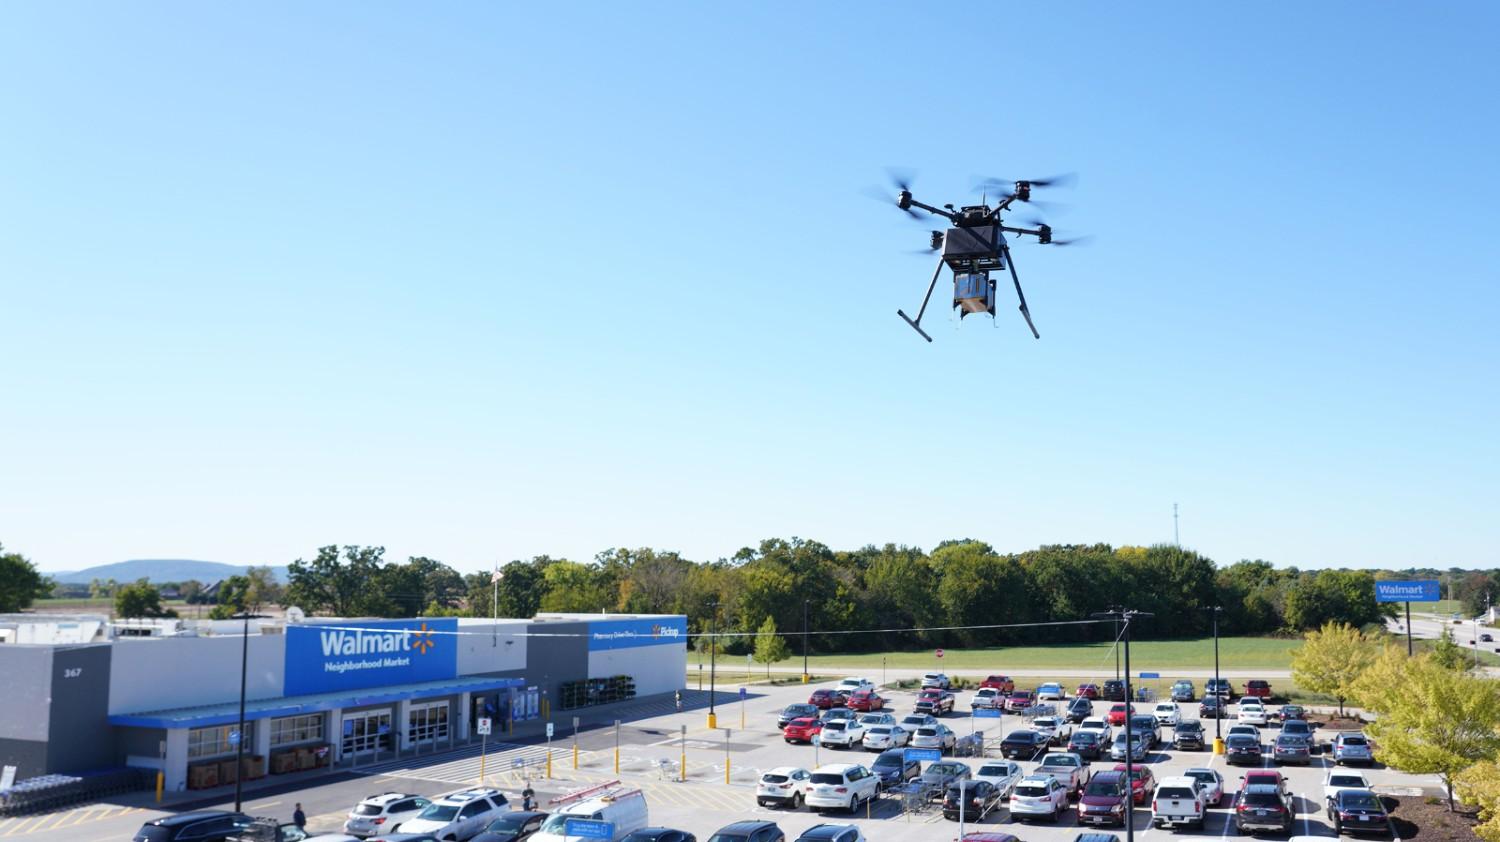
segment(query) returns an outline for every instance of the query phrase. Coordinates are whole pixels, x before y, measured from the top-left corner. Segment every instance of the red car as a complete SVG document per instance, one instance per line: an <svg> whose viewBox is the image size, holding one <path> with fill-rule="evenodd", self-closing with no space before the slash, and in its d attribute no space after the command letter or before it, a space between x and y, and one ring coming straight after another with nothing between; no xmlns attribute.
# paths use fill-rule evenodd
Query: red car
<svg viewBox="0 0 1500 842"><path fill-rule="evenodd" d="M793 719L788 723L783 732L784 738L787 743L804 742L810 742L813 736L820 734L822 729L822 723L819 719L807 717Z"/></svg>
<svg viewBox="0 0 1500 842"><path fill-rule="evenodd" d="M1034 691L1028 690L1018 690L1010 693L1005 702L1005 709L1008 711L1021 711L1035 704L1035 695Z"/></svg>
<svg viewBox="0 0 1500 842"><path fill-rule="evenodd" d="M848 699L846 695L838 690L824 689L814 690L807 703L817 706L820 710L846 706Z"/></svg>
<svg viewBox="0 0 1500 842"><path fill-rule="evenodd" d="M1131 773L1131 784L1134 804L1141 805L1148 802L1156 787L1156 782L1149 768L1139 765L1132 764ZM1123 773L1126 769L1125 764L1115 764L1114 771Z"/></svg>
<svg viewBox="0 0 1500 842"><path fill-rule="evenodd" d="M1115 703L1110 709L1108 713L1108 721L1111 726L1123 726L1125 722L1127 706L1125 703ZM1129 713L1135 713L1133 705L1129 705Z"/></svg>
<svg viewBox="0 0 1500 842"><path fill-rule="evenodd" d="M1245 695L1257 697L1268 701L1272 695L1270 682L1263 680L1252 680L1245 683Z"/></svg>
<svg viewBox="0 0 1500 842"><path fill-rule="evenodd" d="M1075 693L1075 697L1081 697L1093 700L1098 700L1100 692L1099 685L1092 683L1083 683L1077 686Z"/></svg>
<svg viewBox="0 0 1500 842"><path fill-rule="evenodd" d="M885 706L885 699L873 690L863 689L855 692L848 700L847 706L855 711L866 712L882 710Z"/></svg>
<svg viewBox="0 0 1500 842"><path fill-rule="evenodd" d="M998 689L1004 694L1011 694L1014 690L1014 682L1010 677L1003 675L989 675L979 686L982 688L988 687Z"/></svg>
<svg viewBox="0 0 1500 842"><path fill-rule="evenodd" d="M1284 792L1286 788L1286 780L1280 771L1273 769L1256 769L1247 771L1241 778L1242 788L1254 784L1273 785Z"/></svg>

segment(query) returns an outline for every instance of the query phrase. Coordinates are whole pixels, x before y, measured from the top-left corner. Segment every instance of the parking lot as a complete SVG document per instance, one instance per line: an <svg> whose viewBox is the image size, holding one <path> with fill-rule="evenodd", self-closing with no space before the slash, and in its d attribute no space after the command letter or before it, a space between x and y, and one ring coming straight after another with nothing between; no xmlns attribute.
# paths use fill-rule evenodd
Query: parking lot
<svg viewBox="0 0 1500 842"><path fill-rule="evenodd" d="M824 822L857 824L869 840L926 840L958 837L958 823L943 819L936 803L922 811L903 811L900 798L885 795L853 815L760 807L755 803L755 783L762 772L782 765L813 769L827 763L873 763L875 753L784 742L776 717L787 704L806 701L811 688L795 685L773 688L751 687L743 704L734 689L717 693L718 730L706 728L706 693L687 692L689 711L675 712L669 700L660 704L661 713L614 728L587 730L578 737L578 769L573 767L573 738L564 722L550 746L552 778L546 778L547 745L501 745L483 758L486 783L503 789L518 806L522 782L530 777L543 805L569 790L615 780L641 788L648 800L651 824L681 828L705 840L719 827L742 818L775 821L791 840L808 827ZM395 789L429 796L478 783L481 759L476 749L389 762L290 791L247 798L247 812L286 816L299 800L310 817L309 830L337 831L348 809L365 795ZM29 826L0 827L0 834L39 840L127 840L145 819L160 813L148 808L110 815L96 822L32 820ZM1296 822L1292 835L1334 837L1321 803L1322 783L1332 760L1319 753L1308 766L1282 769L1295 796ZM1235 792L1241 767L1227 767L1211 750L1182 752L1153 750L1145 761L1157 780L1203 765L1223 774L1227 792ZM1082 831L1071 809L1056 823L1020 824L1001 809L976 828L1014 834L1027 842L1066 842ZM1026 721L1008 713L1001 720L969 717L970 692L958 692L955 712L940 719L960 736L987 725L984 742L989 757L998 757L998 739ZM1416 787L1433 787L1436 782L1378 767L1362 770L1377 790L1389 794L1416 794ZM1176 835L1222 837L1236 834L1227 807L1212 808L1203 830L1178 831ZM898 718L913 711L915 691L881 690ZM1172 833L1151 828L1149 803L1133 812L1137 838ZM1099 701L1094 704L1096 715L1104 715L1110 703ZM1113 768L1113 761L1095 761L1092 770ZM1263 743L1270 744L1277 728L1265 728ZM676 764L687 754L686 781ZM1188 717L1196 716L1197 704L1182 705ZM1213 721L1204 722L1210 744L1214 733ZM958 758L977 770L979 758ZM1040 762L1022 761L1023 771L1034 769ZM1125 836L1121 828L1104 828L1103 832ZM617 744L620 772L614 771Z"/></svg>

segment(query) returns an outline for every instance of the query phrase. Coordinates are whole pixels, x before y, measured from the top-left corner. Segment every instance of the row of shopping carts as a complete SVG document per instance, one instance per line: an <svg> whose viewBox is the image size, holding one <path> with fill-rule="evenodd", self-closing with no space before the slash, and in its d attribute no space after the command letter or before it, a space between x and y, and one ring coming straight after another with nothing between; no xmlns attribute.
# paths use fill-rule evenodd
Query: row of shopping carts
<svg viewBox="0 0 1500 842"><path fill-rule="evenodd" d="M42 775L15 782L11 787L0 791L0 817L7 817L55 811L126 793L150 789L155 784L155 770L126 767L93 771L67 775L59 774Z"/></svg>

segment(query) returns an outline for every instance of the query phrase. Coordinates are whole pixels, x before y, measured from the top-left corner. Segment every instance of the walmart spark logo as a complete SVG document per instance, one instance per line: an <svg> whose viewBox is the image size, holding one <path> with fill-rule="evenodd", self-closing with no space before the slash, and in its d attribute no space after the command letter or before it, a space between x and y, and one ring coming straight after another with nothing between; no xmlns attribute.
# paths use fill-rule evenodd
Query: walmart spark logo
<svg viewBox="0 0 1500 842"><path fill-rule="evenodd" d="M410 632L412 639L410 646L421 654L425 655L428 651L436 645L434 638L434 631L428 628L427 622L423 621L419 629Z"/></svg>

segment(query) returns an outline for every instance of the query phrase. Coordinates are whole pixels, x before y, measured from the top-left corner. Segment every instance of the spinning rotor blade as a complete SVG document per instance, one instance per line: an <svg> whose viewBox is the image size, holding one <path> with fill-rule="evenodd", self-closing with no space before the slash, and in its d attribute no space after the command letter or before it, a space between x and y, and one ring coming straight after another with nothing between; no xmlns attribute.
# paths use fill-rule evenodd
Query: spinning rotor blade
<svg viewBox="0 0 1500 842"><path fill-rule="evenodd" d="M1050 245L1058 246L1079 245L1086 244L1094 238L1086 235L1064 239L1052 239Z"/></svg>
<svg viewBox="0 0 1500 842"><path fill-rule="evenodd" d="M1076 182L1077 178L1077 173L1070 172L1043 179L1027 179L1026 181L1034 187L1061 187L1070 186Z"/></svg>
<svg viewBox="0 0 1500 842"><path fill-rule="evenodd" d="M888 177L892 185L901 191L910 191L915 176L915 172L904 168L894 167L887 167L886 170Z"/></svg>
<svg viewBox="0 0 1500 842"><path fill-rule="evenodd" d="M879 202L893 206L913 220L920 220L924 217L912 208L899 208L899 196L891 194L884 189L871 186L860 191L866 196Z"/></svg>

